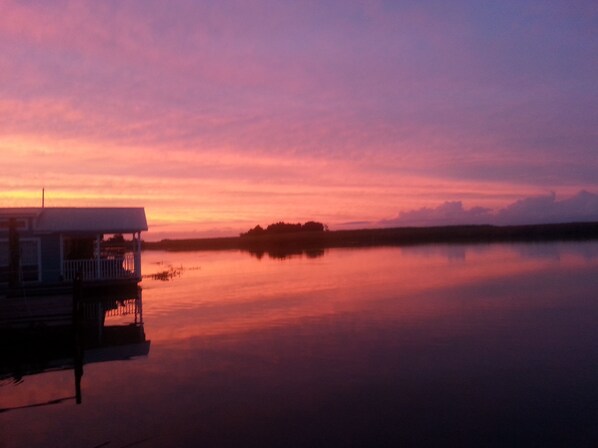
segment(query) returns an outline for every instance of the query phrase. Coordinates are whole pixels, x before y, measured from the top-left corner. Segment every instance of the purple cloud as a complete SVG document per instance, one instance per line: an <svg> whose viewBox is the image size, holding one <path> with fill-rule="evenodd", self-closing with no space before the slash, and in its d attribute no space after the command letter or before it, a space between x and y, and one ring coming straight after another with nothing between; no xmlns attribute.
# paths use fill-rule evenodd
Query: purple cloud
<svg viewBox="0 0 598 448"><path fill-rule="evenodd" d="M380 221L384 227L396 225L401 226L427 226L448 225L471 224L486 224L490 223L492 219L491 210L486 208L476 207L469 209L465 209L461 201L448 201L435 208L430 208L426 207L415 210L400 212L396 219L386 220Z"/></svg>
<svg viewBox="0 0 598 448"><path fill-rule="evenodd" d="M557 201L555 193L547 195L524 198L496 211L487 208L477 207L466 209L460 201L446 202L434 208L426 207L414 210L400 212L397 218L380 221L380 225L385 227L396 226L428 226L451 225L482 224L508 225L598 221L598 195L585 191L581 191L573 197Z"/></svg>
<svg viewBox="0 0 598 448"><path fill-rule="evenodd" d="M570 198L558 201L554 193L549 195L526 198L518 201L498 211L495 222L502 224L523 224L546 223L572 222L587 221L598 221L598 195L590 193L586 191L580 191L578 194Z"/></svg>

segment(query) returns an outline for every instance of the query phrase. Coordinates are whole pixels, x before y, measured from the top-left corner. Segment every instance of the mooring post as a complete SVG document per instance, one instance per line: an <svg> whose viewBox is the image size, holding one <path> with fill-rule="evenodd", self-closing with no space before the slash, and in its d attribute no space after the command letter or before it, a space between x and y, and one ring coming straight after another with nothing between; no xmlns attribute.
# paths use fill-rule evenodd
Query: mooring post
<svg viewBox="0 0 598 448"><path fill-rule="evenodd" d="M80 405L82 401L81 380L83 373L83 349L81 337L81 323L82 315L81 317L82 276L81 272L76 272L73 283L73 327L74 349L74 367L75 381L76 403Z"/></svg>
<svg viewBox="0 0 598 448"><path fill-rule="evenodd" d="M73 295L72 299L73 325L76 330L79 325L79 304L81 297L82 279L82 275L79 270L75 275L73 281Z"/></svg>

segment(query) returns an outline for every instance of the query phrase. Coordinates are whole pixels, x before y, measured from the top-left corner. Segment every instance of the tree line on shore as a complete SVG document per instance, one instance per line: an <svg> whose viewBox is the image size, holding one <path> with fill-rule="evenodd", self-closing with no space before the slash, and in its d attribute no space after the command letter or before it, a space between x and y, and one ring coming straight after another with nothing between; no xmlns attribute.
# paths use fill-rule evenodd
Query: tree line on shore
<svg viewBox="0 0 598 448"><path fill-rule="evenodd" d="M469 226L415 227L368 229L327 231L326 226L318 227L321 231L283 231L279 233L252 230L238 237L200 239L163 240L158 242L143 242L143 249L166 250L226 250L235 249L259 251L288 249L293 251L309 249L309 250L342 247L356 247L387 246L442 243L450 244L508 242L582 241L587 240L598 240L598 221L578 223L546 224L514 226L475 225ZM274 229L289 229L283 226L275 226ZM257 235L263 237L247 237L247 235Z"/></svg>
<svg viewBox="0 0 598 448"><path fill-rule="evenodd" d="M308 221L303 224L299 223L286 223L282 221L268 225L265 229L258 225L244 233L239 234L242 237L249 236L268 235L289 233L310 232L322 232L328 230L327 226L319 222L313 221Z"/></svg>

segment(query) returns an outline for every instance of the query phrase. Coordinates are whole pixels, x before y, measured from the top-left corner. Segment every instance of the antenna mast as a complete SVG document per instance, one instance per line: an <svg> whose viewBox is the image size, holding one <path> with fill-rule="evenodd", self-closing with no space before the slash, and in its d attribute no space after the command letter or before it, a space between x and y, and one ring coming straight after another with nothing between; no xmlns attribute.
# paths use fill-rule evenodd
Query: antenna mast
<svg viewBox="0 0 598 448"><path fill-rule="evenodd" d="M45 188L42 188L42 209L44 208L45 204Z"/></svg>

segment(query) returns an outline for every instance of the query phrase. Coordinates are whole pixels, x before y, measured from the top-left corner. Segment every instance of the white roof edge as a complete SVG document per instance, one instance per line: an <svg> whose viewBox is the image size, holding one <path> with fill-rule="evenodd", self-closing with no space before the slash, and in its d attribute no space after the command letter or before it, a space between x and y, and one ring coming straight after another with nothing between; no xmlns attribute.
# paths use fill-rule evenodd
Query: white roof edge
<svg viewBox="0 0 598 448"><path fill-rule="evenodd" d="M129 233L147 231L148 227L144 207L138 207L47 207L45 208L0 208L0 217L35 217L34 231L41 233Z"/></svg>

